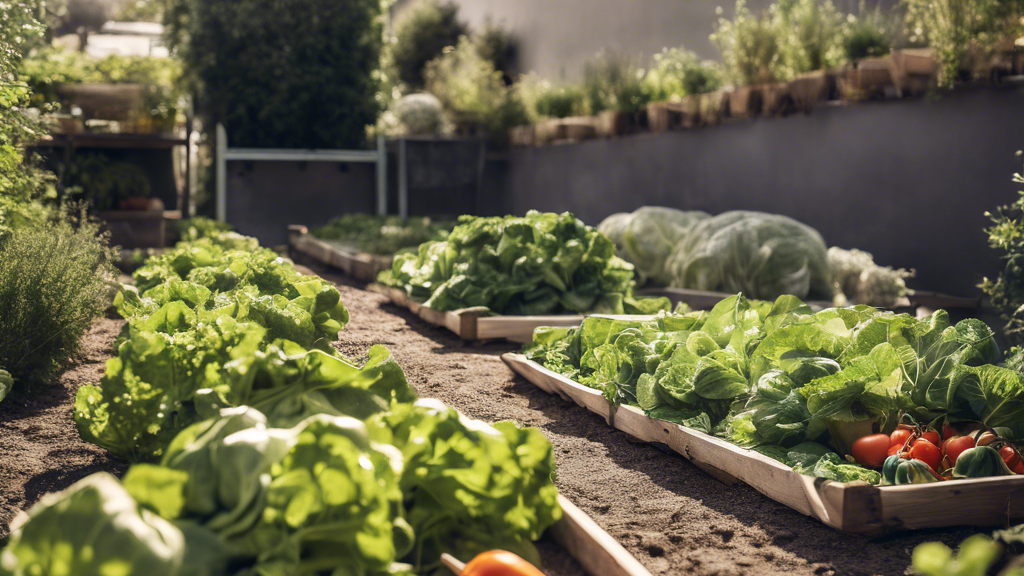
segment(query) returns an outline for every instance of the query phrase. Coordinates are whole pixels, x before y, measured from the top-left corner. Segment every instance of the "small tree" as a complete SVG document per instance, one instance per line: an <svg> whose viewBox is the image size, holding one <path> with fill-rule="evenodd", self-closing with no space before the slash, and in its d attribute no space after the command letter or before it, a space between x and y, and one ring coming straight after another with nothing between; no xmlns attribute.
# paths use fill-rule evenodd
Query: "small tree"
<svg viewBox="0 0 1024 576"><path fill-rule="evenodd" d="M364 144L367 126L374 125L381 108L377 96L380 85L379 67L383 42L383 10L381 0L269 0L262 2L231 0L170 0L164 15L171 44L183 60L184 68L198 96L197 104L208 128L218 121L226 125L233 145L251 147L300 148L353 148Z"/></svg>
<svg viewBox="0 0 1024 576"><path fill-rule="evenodd" d="M411 89L421 89L425 84L424 74L427 63L439 57L445 49L456 46L460 37L468 34L467 26L458 19L458 6L452 3L438 3L433 0L427 0L416 5L411 13L401 21L397 29L395 42L392 49L392 58L397 69L399 79Z"/></svg>

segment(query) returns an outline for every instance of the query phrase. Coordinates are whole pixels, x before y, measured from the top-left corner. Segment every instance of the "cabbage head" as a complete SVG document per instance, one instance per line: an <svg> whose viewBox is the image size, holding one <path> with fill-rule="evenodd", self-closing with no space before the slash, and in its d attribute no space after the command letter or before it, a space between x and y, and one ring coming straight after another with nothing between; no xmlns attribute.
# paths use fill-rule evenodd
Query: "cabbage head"
<svg viewBox="0 0 1024 576"><path fill-rule="evenodd" d="M599 225L598 230L610 238L616 246L617 255L634 265L637 276L637 283L641 286L647 283L657 286L667 286L672 284L672 276L666 265L668 260L697 224L710 218L708 214L698 211L685 211L662 207L643 207L632 213L619 213L609 217Z"/></svg>
<svg viewBox="0 0 1024 576"><path fill-rule="evenodd" d="M832 300L833 290L825 242L815 229L784 216L744 211L732 211L699 222L678 246L666 264L674 287L735 293L740 292L751 298L771 300L786 294L802 298L810 296Z"/></svg>

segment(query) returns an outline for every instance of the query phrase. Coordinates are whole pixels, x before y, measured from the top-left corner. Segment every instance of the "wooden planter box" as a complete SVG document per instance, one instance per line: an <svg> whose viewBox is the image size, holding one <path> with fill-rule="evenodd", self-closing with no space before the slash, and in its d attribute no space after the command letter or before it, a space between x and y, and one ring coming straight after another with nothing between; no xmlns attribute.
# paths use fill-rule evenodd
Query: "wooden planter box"
<svg viewBox="0 0 1024 576"><path fill-rule="evenodd" d="M729 116L733 118L742 119L748 119L753 118L761 114L763 107L763 95L760 87L754 86L744 86L735 88L729 92Z"/></svg>
<svg viewBox="0 0 1024 576"><path fill-rule="evenodd" d="M105 227L111 234L110 242L112 246L119 246L130 249L141 248L162 248L166 246L167 235L165 223L169 220L181 220L181 212L175 211L151 210L117 210L100 212L96 215L105 222Z"/></svg>
<svg viewBox="0 0 1024 576"><path fill-rule="evenodd" d="M794 103L789 91L789 85L786 83L774 83L764 85L760 88L763 100L762 109L762 113L766 116L785 116L791 114L794 110Z"/></svg>
<svg viewBox="0 0 1024 576"><path fill-rule="evenodd" d="M839 91L842 99L848 101L859 101L884 96L887 89L893 86L892 71L892 60L890 56L876 58L865 58L858 63L856 69L849 69L839 76Z"/></svg>
<svg viewBox="0 0 1024 576"><path fill-rule="evenodd" d="M575 559L589 576L651 576L650 572L645 568L591 518L563 496L559 495L558 500L563 512L563 518L549 529L553 539L563 547L569 555Z"/></svg>
<svg viewBox="0 0 1024 576"><path fill-rule="evenodd" d="M960 526L1007 526L1024 520L1024 476L1014 476L948 481L925 484L897 486L873 486L864 482L840 483L798 474L786 465L754 451L742 448L721 439L672 423L650 418L637 408L629 406L614 406L605 399L600 391L583 386L528 360L522 355L509 353L501 357L510 368L544 391L572 401L603 418L612 426L641 441L667 446L716 478L730 484L745 483L772 499L838 530L869 535L879 535L890 531Z"/></svg>
<svg viewBox="0 0 1024 576"><path fill-rule="evenodd" d="M699 95L699 124L710 126L718 125L722 119L731 115L731 93L723 90L713 92Z"/></svg>
<svg viewBox="0 0 1024 576"><path fill-rule="evenodd" d="M558 137L555 141L573 142L577 142L589 139L594 139L597 135L597 122L593 117L583 116L578 117L570 117L562 119L558 126Z"/></svg>
<svg viewBox="0 0 1024 576"><path fill-rule="evenodd" d="M489 309L482 307L443 312L426 307L412 299L402 290L378 284L369 284L367 290L386 296L393 304L407 309L432 325L445 328L467 341L479 341L503 339L519 343L531 342L536 327L549 326L570 327L579 326L584 318L583 315L525 316L512 316L492 315ZM626 319L644 318L636 316L615 316Z"/></svg>
<svg viewBox="0 0 1024 576"><path fill-rule="evenodd" d="M369 283L375 281L378 274L382 271L391 268L392 256L369 254L343 244L321 240L308 234L308 230L305 226L297 225L288 226L290 248L296 252L309 257L321 263L341 270L348 276L356 280Z"/></svg>
<svg viewBox="0 0 1024 576"><path fill-rule="evenodd" d="M137 111L141 109L145 87L139 84L65 84L57 87L56 92L61 98L64 105L69 108L75 106L81 108L83 117L87 119L97 119L117 121L126 121Z"/></svg>
<svg viewBox="0 0 1024 576"><path fill-rule="evenodd" d="M649 129L654 132L662 132L696 127L700 123L701 95L690 95L677 102L666 102L647 104L647 119Z"/></svg>
<svg viewBox="0 0 1024 576"><path fill-rule="evenodd" d="M515 126L510 131L510 142L512 146L526 147L535 145L535 126L531 125Z"/></svg>
<svg viewBox="0 0 1024 576"><path fill-rule="evenodd" d="M810 113L816 105L829 99L829 80L830 76L825 70L800 75L789 83L789 93L795 110L804 113Z"/></svg>
<svg viewBox="0 0 1024 576"><path fill-rule="evenodd" d="M899 97L921 94L934 86L937 78L938 64L934 54L934 49L928 48L912 49L894 50L891 55L891 69L892 79Z"/></svg>
<svg viewBox="0 0 1024 576"><path fill-rule="evenodd" d="M626 135L640 131L646 124L646 112L634 114L618 111L604 111L599 114L597 118L597 135L601 137L608 138Z"/></svg>

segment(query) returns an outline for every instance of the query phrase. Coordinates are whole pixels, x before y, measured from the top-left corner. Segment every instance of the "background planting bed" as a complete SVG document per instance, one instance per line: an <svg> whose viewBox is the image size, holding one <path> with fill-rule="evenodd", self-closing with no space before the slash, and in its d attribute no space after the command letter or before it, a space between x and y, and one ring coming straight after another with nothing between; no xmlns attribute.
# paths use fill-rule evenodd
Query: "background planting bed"
<svg viewBox="0 0 1024 576"><path fill-rule="evenodd" d="M356 280L364 282L374 282L379 272L390 268L392 260L390 256L377 255L363 252L338 242L330 242L318 239L308 233L308 229L304 226L298 225L291 225L288 230L289 234L289 244L292 249L317 261L341 270L348 276Z"/></svg>
<svg viewBox="0 0 1024 576"><path fill-rule="evenodd" d="M971 479L903 486L874 486L861 482L843 484L803 475L768 457L703 433L672 423L649 418L638 407L614 406L598 391L577 383L517 354L507 353L501 357L510 368L544 391L571 400L606 419L615 428L645 442L664 444L716 478L730 484L744 482L768 497L844 532L876 535L895 530L933 528L953 526L1005 526L1024 520L1024 476Z"/></svg>

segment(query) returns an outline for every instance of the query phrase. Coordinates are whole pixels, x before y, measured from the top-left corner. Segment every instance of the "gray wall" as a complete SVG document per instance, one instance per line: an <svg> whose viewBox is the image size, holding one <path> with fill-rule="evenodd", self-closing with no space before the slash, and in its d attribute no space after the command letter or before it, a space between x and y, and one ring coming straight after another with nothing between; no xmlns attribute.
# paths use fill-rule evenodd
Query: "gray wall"
<svg viewBox="0 0 1024 576"><path fill-rule="evenodd" d="M659 205L717 213L741 209L781 213L818 228L829 244L872 251L881 264L918 269L914 287L972 296L982 276L998 271L998 261L986 244L984 212L1018 197L1010 176L1022 167L1014 152L1024 147L1024 89L957 93L935 101L898 101L842 107L819 107L813 114L761 120L691 131L657 134L650 133L610 140L515 150L488 163L488 198L494 203L484 211L521 214L530 209L574 212L585 221L595 225L608 215L646 205Z"/></svg>
<svg viewBox="0 0 1024 576"><path fill-rule="evenodd" d="M554 80L580 78L584 62L603 49L636 57L638 66L647 67L650 56L667 47L684 46L706 59L720 59L720 54L708 39L720 17L732 17L736 0L451 0L459 5L461 18L475 30L481 30L488 19L511 30L520 41L520 71L534 71L543 77ZM393 9L395 22L400 22L402 17L418 0L398 0ZM837 7L847 12L856 12L860 0L832 0ZM767 8L773 0L748 0L748 7L755 11ZM897 0L865 0L868 9L878 4L893 5ZM716 13L720 6L723 14Z"/></svg>

